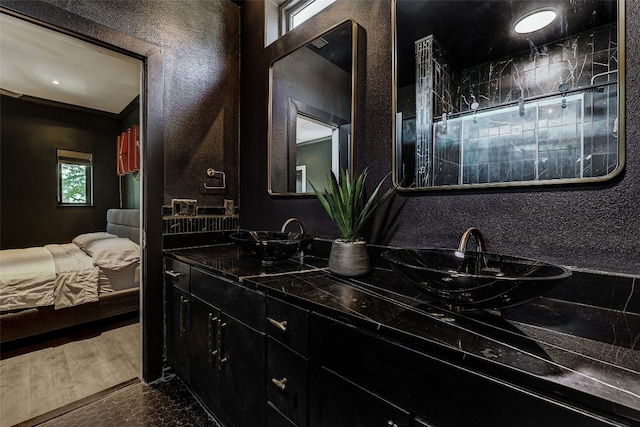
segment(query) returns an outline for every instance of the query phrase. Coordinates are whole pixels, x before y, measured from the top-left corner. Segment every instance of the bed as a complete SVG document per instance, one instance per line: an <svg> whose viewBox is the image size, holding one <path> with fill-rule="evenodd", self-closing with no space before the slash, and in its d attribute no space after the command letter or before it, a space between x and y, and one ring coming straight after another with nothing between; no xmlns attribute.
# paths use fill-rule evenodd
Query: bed
<svg viewBox="0 0 640 427"><path fill-rule="evenodd" d="M107 213L106 230L77 235L70 243L46 245L42 247L0 250L0 344L68 327L138 311L140 282L139 210L129 209L109 209Z"/></svg>

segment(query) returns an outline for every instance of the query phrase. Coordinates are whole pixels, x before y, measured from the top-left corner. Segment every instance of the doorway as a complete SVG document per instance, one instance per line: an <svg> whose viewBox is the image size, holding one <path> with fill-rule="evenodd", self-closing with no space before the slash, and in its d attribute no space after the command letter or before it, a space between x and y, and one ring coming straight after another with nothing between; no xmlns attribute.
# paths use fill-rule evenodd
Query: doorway
<svg viewBox="0 0 640 427"><path fill-rule="evenodd" d="M139 356L139 375L145 382L160 378L162 371L162 323L162 302L161 287L148 285L151 283L161 283L162 278L161 269L161 216L148 216L146 212L160 212L162 201L162 102L163 83L162 78L162 58L158 47L105 27L81 17L64 12L54 6L42 4L35 5L31 2L11 3L12 10L0 6L0 13L12 16L59 33L63 33L83 41L88 41L99 47L134 58L140 62L142 71L140 78L137 83L141 94L139 113L143 145L141 154L142 166L139 184L140 191L141 229L141 276L140 333L141 348ZM100 35L90 37L86 34Z"/></svg>

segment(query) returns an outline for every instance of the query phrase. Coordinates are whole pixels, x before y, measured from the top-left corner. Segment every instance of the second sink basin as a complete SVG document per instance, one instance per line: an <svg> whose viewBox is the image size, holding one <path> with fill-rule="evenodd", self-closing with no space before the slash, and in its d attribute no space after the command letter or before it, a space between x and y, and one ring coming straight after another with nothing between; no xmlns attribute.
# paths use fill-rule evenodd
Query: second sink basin
<svg viewBox="0 0 640 427"><path fill-rule="evenodd" d="M382 254L383 258L388 261L392 269L404 280L414 285L427 294L453 307L475 309L497 309L523 303L546 292L571 275L570 271L566 268L539 261L487 252L479 252L468 251L463 254L456 250L440 249L394 249Z"/></svg>
<svg viewBox="0 0 640 427"><path fill-rule="evenodd" d="M313 239L310 235L298 233L271 231L238 231L229 236L239 246L253 257L261 261L263 265L270 265L277 261L283 260L289 258L299 252L308 248Z"/></svg>

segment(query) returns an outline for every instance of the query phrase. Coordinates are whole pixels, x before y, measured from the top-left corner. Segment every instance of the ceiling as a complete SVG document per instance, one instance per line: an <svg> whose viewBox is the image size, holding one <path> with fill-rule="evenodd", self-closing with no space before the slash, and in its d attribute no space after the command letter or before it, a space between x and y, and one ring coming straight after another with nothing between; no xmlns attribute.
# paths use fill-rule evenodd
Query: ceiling
<svg viewBox="0 0 640 427"><path fill-rule="evenodd" d="M321 56L325 59L348 73L352 73L352 26L351 21L347 21L334 29L321 35L306 45L307 48Z"/></svg>
<svg viewBox="0 0 640 427"><path fill-rule="evenodd" d="M449 58L458 69L464 69L529 50L533 46L540 46L612 22L616 22L617 13L616 0L430 0L397 0L396 15L398 78L399 87L411 84L415 81L414 41L432 34L447 52ZM518 18L531 11L539 8L554 8L560 15L550 26L542 30L525 35L515 33L513 27Z"/></svg>
<svg viewBox="0 0 640 427"><path fill-rule="evenodd" d="M14 97L27 96L68 104L115 114L121 113L140 93L141 69L142 61L26 21L0 12L0 93ZM58 86L51 82L58 81Z"/></svg>

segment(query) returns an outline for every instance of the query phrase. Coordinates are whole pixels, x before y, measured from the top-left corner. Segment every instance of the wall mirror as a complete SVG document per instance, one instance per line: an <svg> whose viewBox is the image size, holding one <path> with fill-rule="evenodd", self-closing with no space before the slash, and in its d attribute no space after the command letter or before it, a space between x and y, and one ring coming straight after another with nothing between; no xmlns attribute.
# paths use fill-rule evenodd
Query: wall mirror
<svg viewBox="0 0 640 427"><path fill-rule="evenodd" d="M395 68L394 101L394 179L406 190L419 190L572 183L606 180L618 174L624 166L624 5L617 0L560 0L556 1L520 0L394 0L394 54Z"/></svg>
<svg viewBox="0 0 640 427"><path fill-rule="evenodd" d="M338 172L340 167L351 170L354 134L357 23L350 20L338 25L273 62L270 69L268 190L271 195L297 195L314 194L309 182L321 189L325 187L327 176L330 171Z"/></svg>

